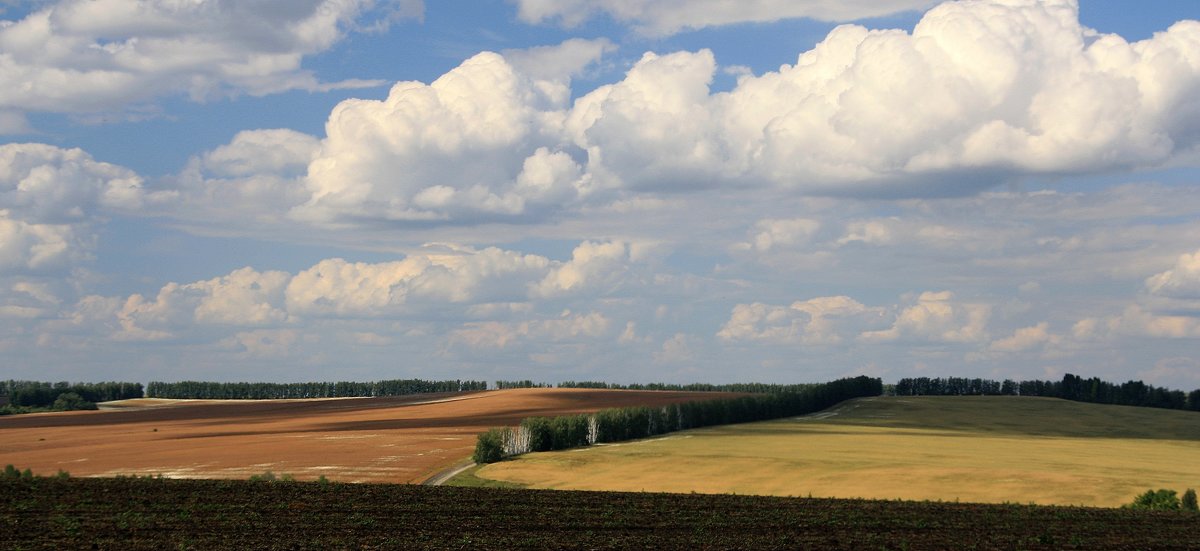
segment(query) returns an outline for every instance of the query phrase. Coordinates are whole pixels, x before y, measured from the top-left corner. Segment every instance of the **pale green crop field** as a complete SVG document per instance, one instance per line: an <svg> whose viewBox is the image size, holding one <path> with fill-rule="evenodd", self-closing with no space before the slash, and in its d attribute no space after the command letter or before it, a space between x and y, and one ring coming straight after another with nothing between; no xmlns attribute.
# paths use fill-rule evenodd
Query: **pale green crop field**
<svg viewBox="0 0 1200 551"><path fill-rule="evenodd" d="M535 488L598 490L724 493L827 497L1119 506L1149 488L1200 488L1200 413L1079 403L1047 398L973 397L884 397L853 400L828 411L804 417L686 431L653 439L557 452L536 453L483 467L472 474L476 477Z"/></svg>

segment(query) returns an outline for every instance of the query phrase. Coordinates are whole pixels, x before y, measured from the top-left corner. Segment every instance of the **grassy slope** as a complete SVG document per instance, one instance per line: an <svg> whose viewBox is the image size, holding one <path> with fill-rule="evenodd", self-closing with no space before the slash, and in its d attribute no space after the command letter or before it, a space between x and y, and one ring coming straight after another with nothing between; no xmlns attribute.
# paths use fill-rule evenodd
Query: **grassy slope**
<svg viewBox="0 0 1200 551"><path fill-rule="evenodd" d="M856 400L820 414L800 418L688 431L653 440L526 456L486 467L473 474L479 477L516 483L538 488L725 493L841 497L1114 506L1126 503L1146 488L1200 488L1200 413L1077 403L1053 399L1005 397L906 397Z"/></svg>

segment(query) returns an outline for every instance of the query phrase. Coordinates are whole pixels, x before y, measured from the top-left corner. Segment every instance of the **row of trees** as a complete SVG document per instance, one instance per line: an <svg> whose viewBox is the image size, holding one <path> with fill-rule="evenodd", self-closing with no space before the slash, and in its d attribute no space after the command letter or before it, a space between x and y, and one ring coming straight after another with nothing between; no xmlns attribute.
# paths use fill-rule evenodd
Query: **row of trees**
<svg viewBox="0 0 1200 551"><path fill-rule="evenodd" d="M150 382L146 388L146 396L154 398L187 399L273 399L396 396L427 393L487 390L487 381L457 380L431 381L416 379L404 379L369 382L316 382L294 383L236 382L214 382L186 381L170 383L162 382Z"/></svg>
<svg viewBox="0 0 1200 551"><path fill-rule="evenodd" d="M1135 498L1132 503L1122 507L1126 508L1158 510L1181 510L1195 512L1200 512L1200 507L1195 490L1188 488L1181 498L1177 496L1176 491L1167 489L1149 490Z"/></svg>
<svg viewBox="0 0 1200 551"><path fill-rule="evenodd" d="M816 412L851 398L881 395L883 387L880 379L861 376L813 385L798 385L796 390L757 394L733 398L686 402L659 407L629 407L608 409L589 415L525 418L517 427L493 428L479 436L473 458L478 463L491 463L506 457L534 451L548 451L601 443L624 441L700 427L774 419Z"/></svg>
<svg viewBox="0 0 1200 551"><path fill-rule="evenodd" d="M517 381L499 380L495 381L495 388L502 390L506 389L529 388L548 388L552 386L546 383L536 383L531 380L525 379L527 380L515 380Z"/></svg>
<svg viewBox="0 0 1200 551"><path fill-rule="evenodd" d="M80 401L92 403L133 398L140 398L144 395L142 383L114 382L85 383L24 381L8 380L0 384L0 396L4 397L7 405L19 408L51 408L63 395L74 394L79 400L70 399L66 400L73 403Z"/></svg>
<svg viewBox="0 0 1200 551"><path fill-rule="evenodd" d="M928 395L1011 395L1052 397L1084 402L1200 411L1200 388L1189 393L1146 384L1141 381L1130 381L1120 384L1104 381L1096 377L1085 379L1075 374L1066 374L1061 381L1030 380L1017 382L1012 380L997 381L978 378L903 378L894 386L894 394L901 396Z"/></svg>
<svg viewBox="0 0 1200 551"><path fill-rule="evenodd" d="M789 384L785 385L777 384L752 383L712 384L701 383L683 384L653 383L624 385L597 381L566 381L558 384L559 388L617 389L624 390L684 391L693 392L773 393L790 392L797 392L814 385L810 384Z"/></svg>
<svg viewBox="0 0 1200 551"><path fill-rule="evenodd" d="M566 381L558 383L557 388L632 390L707 392L757 393L796 392L813 385L809 384L790 384L786 385L757 383L709 384L703 383L681 384L657 383L645 383L621 384L598 381ZM531 380L519 380L513 381L499 380L495 382L495 389L531 388L550 388L555 386L547 383L536 383Z"/></svg>

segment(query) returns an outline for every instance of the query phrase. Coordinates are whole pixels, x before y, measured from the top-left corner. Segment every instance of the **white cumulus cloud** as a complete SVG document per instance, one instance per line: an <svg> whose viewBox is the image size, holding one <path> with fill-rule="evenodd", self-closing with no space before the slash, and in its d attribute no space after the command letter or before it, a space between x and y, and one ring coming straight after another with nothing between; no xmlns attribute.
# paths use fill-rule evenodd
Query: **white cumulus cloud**
<svg viewBox="0 0 1200 551"><path fill-rule="evenodd" d="M531 281L545 273L551 263L546 258L493 248L478 250L465 247L449 246L441 250L437 246L395 262L373 263L354 263L339 259L327 259L296 275L287 286L287 308L290 313L309 316L355 317L374 317L407 313L425 303L454 303L493 302L524 299Z"/></svg>
<svg viewBox="0 0 1200 551"><path fill-rule="evenodd" d="M1174 266L1170 269L1147 278L1145 282L1146 288L1151 294L1171 298L1200 300L1200 249L1194 253L1181 255Z"/></svg>
<svg viewBox="0 0 1200 551"><path fill-rule="evenodd" d="M129 169L96 161L81 149L64 149L44 144L15 143L0 145L0 273L42 271L69 267L89 257L96 244L96 226L101 215L136 210L147 198L142 187L142 179Z"/></svg>
<svg viewBox="0 0 1200 551"><path fill-rule="evenodd" d="M293 2L246 0L236 2L151 0L60 0L42 4L18 21L0 21L0 81L20 84L0 87L0 109L74 113L118 110L163 95L184 94L199 101L219 96L241 93L260 95L294 89L317 90L378 84L361 80L324 84L302 66L303 57L327 50L352 29L381 28L401 16L419 17L423 6L419 1L357 0L301 0Z"/></svg>
<svg viewBox="0 0 1200 551"><path fill-rule="evenodd" d="M985 304L966 303L955 300L953 293L949 291L921 293L914 304L906 307L899 313L891 327L884 330L863 332L859 338L867 342L903 341L937 343L961 343L978 342L987 338L987 325L991 312L990 306Z"/></svg>
<svg viewBox="0 0 1200 551"><path fill-rule="evenodd" d="M731 341L743 340L820 345L837 344L847 337L852 337L865 329L878 324L884 309L868 307L857 301L845 296L829 296L794 302L789 306L777 306L760 303L738 304L733 308L730 318L717 333L718 338Z"/></svg>
<svg viewBox="0 0 1200 551"><path fill-rule="evenodd" d="M746 0L735 2L719 0L516 0L519 19L529 23L552 22L570 27L602 14L634 27L645 34L666 35L686 30L740 23L763 23L795 18L807 18L828 21L845 21L887 15L905 11L924 9L933 3L929 0L804 1L800 2L785 0Z"/></svg>
<svg viewBox="0 0 1200 551"><path fill-rule="evenodd" d="M561 207L586 191L587 181L577 163L568 155L552 147L559 141L553 132L562 96L517 71L501 55L485 52L473 57L429 85L406 81L394 85L385 101L350 99L339 104L330 116L319 156L309 165L306 181L311 198L292 212L297 219L326 224L358 220L441 221L472 216L511 217L525 214L546 198Z"/></svg>
<svg viewBox="0 0 1200 551"><path fill-rule="evenodd" d="M384 100L349 99L332 110L318 148L305 136L242 134L227 147L252 152L251 137L291 143L285 165L217 158L215 150L190 171L207 192L239 186L274 201L252 219L280 219L335 228L420 227L551 220L594 209L656 199L664 192L723 193L769 188L788 194L911 197L972 195L1001 183L1032 175L1081 174L1192 162L1200 153L1200 21L1181 21L1147 39L1131 43L1118 36L1097 33L1081 25L1073 0L1032 1L967 0L940 5L927 12L912 31L842 25L793 63L760 75L744 74L730 91L714 93L710 86L719 67L712 51L647 53L618 81L589 91L569 89L570 77L596 61L612 46L605 40L576 40L545 48L477 54L431 83L397 82ZM948 243L975 239L953 226L914 228L875 218L849 228L843 240L882 245L904 233ZM753 236L753 247L804 240L811 231L779 218ZM242 172L221 176L217 170L223 161ZM295 162L313 150L305 170Z"/></svg>
<svg viewBox="0 0 1200 551"><path fill-rule="evenodd" d="M611 320L601 313L595 311L584 314L576 314L566 310L557 318L552 318L510 323L492 321L484 322L470 322L455 330L448 336L451 344L461 343L472 348L506 348L517 343L532 341L558 342L582 339L594 339L606 336L610 333Z"/></svg>

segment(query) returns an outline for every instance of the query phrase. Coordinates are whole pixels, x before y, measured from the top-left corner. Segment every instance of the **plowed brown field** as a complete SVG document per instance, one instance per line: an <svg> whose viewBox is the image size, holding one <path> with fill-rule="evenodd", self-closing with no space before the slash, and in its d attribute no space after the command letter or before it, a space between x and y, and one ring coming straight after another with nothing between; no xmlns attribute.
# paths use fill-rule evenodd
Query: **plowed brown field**
<svg viewBox="0 0 1200 551"><path fill-rule="evenodd" d="M159 474L173 478L244 478L267 471L291 474L302 481L325 475L329 480L347 482L419 482L471 455L477 435L488 427L514 425L525 417L588 412L610 407L664 404L729 396L718 393L568 389L516 389L465 393L429 394L403 397L248 401L130 401L122 407L103 411L35 414L0 417L0 464L12 464L45 476L64 469L74 476L102 476Z"/></svg>

